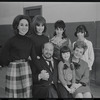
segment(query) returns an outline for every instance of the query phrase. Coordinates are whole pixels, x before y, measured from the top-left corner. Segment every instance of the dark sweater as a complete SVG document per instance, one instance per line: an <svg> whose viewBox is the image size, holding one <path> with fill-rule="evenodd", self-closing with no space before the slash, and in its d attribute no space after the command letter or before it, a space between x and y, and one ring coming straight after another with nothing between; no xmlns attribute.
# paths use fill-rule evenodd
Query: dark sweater
<svg viewBox="0 0 100 100"><path fill-rule="evenodd" d="M43 35L31 34L30 37L33 42L33 43L35 47L36 54L37 56L41 56L42 54L42 47L44 43L49 42L49 38L47 36Z"/></svg>
<svg viewBox="0 0 100 100"><path fill-rule="evenodd" d="M21 59L26 59L27 60L30 55L33 61L34 60L36 59L36 55L33 43L32 43L31 39L27 38L29 37L24 36L17 34L19 35L16 35L9 39L6 43L2 49L0 57L0 61L1 65L8 65L9 63L9 62Z"/></svg>

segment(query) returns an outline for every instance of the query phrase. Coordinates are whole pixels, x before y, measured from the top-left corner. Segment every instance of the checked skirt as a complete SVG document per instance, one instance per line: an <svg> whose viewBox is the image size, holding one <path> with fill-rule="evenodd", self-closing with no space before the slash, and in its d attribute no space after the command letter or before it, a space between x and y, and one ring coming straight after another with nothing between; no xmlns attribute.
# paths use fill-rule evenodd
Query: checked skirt
<svg viewBox="0 0 100 100"><path fill-rule="evenodd" d="M10 62L9 66L7 68L6 80L6 84L5 91L8 98L31 98L32 96L32 73L29 65L28 62Z"/></svg>

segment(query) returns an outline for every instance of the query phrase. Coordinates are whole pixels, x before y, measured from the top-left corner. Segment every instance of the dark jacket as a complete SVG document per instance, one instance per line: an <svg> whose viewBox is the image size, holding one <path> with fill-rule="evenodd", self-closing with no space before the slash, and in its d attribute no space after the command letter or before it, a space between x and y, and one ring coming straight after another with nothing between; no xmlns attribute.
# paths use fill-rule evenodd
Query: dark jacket
<svg viewBox="0 0 100 100"><path fill-rule="evenodd" d="M58 75L57 76L58 73L57 62L54 58L53 62L54 60L54 70L52 73L51 71L48 64L47 64L46 60L42 57L38 60L39 65L40 63L40 67L39 71L38 68L34 67L35 68L33 74L33 97L38 98L47 98L48 96L49 90L52 83L52 80L56 89L57 89L57 85ZM38 80L38 76L40 72L40 69L45 70L49 73L49 77L48 81L44 80L40 79L42 80Z"/></svg>

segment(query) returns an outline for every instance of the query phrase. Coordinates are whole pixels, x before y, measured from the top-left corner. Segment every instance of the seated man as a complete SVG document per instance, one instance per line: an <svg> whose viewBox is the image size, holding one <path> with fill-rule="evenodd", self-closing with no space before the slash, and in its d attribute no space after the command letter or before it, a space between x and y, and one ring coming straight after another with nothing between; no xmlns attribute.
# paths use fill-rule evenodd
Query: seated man
<svg viewBox="0 0 100 100"><path fill-rule="evenodd" d="M44 44L42 50L42 55L38 61L38 62L40 65L40 69L35 67L33 68L35 68L33 74L33 98L58 98L57 89L57 61L51 56L53 56L54 48L52 43L48 42ZM39 70L42 69L41 71Z"/></svg>

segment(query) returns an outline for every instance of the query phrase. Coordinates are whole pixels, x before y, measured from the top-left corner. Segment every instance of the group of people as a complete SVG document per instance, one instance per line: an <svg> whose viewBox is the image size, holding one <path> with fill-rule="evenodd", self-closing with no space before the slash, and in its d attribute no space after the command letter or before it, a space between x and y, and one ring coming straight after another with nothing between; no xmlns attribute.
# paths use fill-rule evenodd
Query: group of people
<svg viewBox="0 0 100 100"><path fill-rule="evenodd" d="M63 20L59 20L54 23L55 31L53 36L51 39L44 35L47 29L46 22L45 18L44 17L40 15L36 15L31 21L29 17L30 16L22 15L17 15L13 21L12 25L14 32L15 35L6 42L2 49L0 53L0 65L3 67L7 66L6 81L5 92L8 98L91 98L92 96L89 81L90 71L92 70L92 66L94 61L94 54L92 42L86 39L87 36L89 36L88 32L85 26L86 25L79 25L76 29L75 35L77 39L73 44L71 41L67 36L66 33L66 26L64 21ZM27 34L32 33L29 35Z"/></svg>

